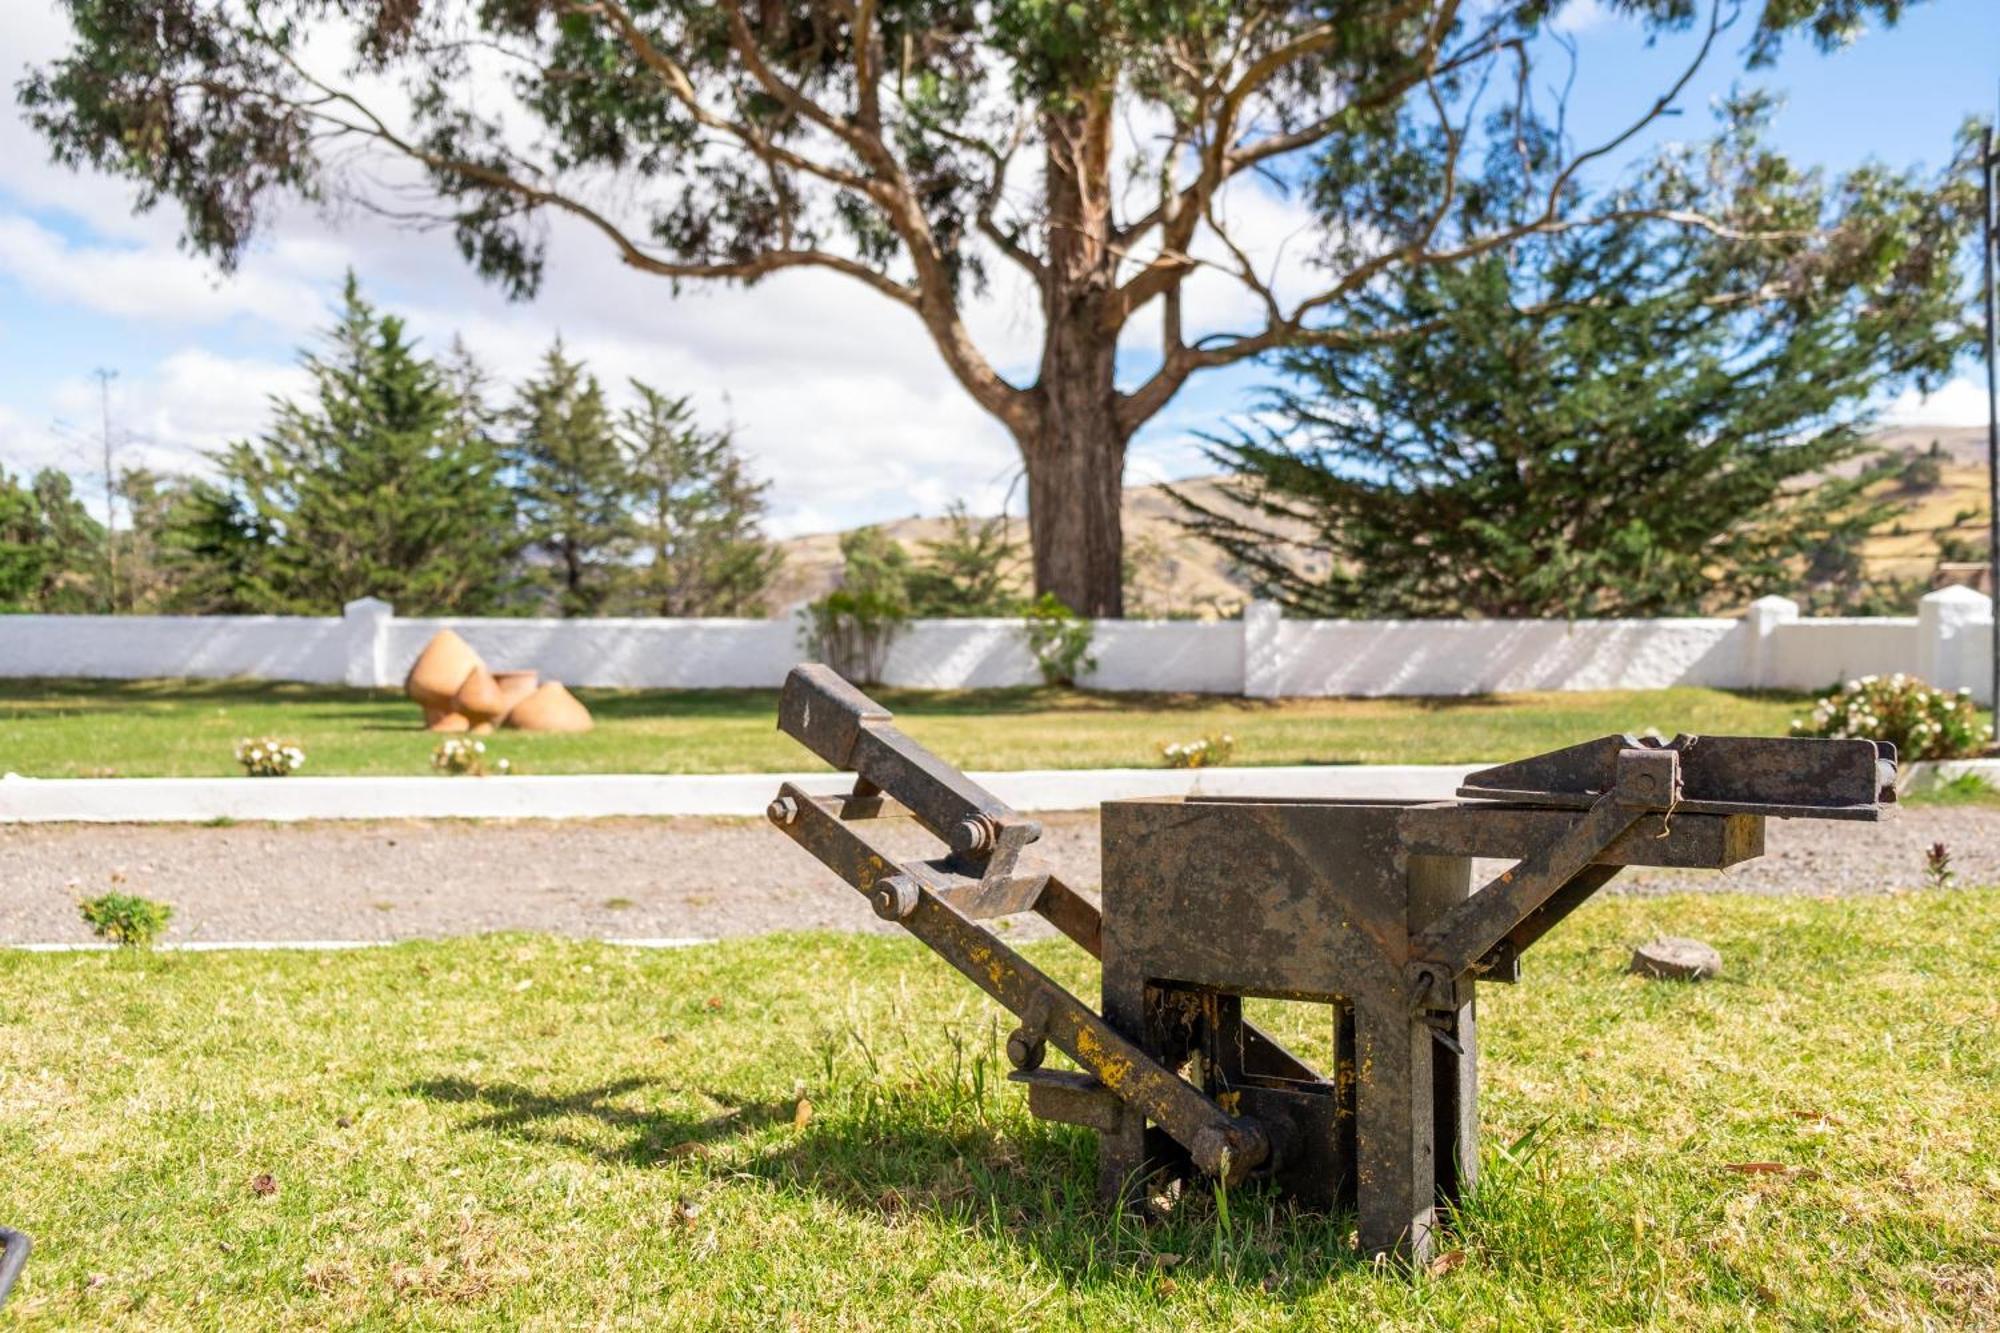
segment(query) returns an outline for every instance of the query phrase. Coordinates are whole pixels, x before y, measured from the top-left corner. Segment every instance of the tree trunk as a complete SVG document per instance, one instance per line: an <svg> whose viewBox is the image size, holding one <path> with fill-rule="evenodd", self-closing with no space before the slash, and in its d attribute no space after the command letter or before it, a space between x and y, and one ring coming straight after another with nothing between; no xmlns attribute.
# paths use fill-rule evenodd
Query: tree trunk
<svg viewBox="0 0 2000 1333"><path fill-rule="evenodd" d="M1097 337L1046 363L1036 437L1022 444L1027 476L1031 542L1036 593L1053 593L1075 611L1088 616L1115 618L1123 615L1121 502L1125 441L1114 418L1113 340Z"/></svg>
<svg viewBox="0 0 2000 1333"><path fill-rule="evenodd" d="M1048 221L1046 234L1045 339L1031 427L1019 441L1028 478L1030 528L1036 593L1053 593L1075 611L1095 618L1123 615L1121 501L1126 438L1117 421L1115 371L1117 323L1107 316L1117 273L1110 242L1111 98L1105 93L1074 111L1046 115Z"/></svg>

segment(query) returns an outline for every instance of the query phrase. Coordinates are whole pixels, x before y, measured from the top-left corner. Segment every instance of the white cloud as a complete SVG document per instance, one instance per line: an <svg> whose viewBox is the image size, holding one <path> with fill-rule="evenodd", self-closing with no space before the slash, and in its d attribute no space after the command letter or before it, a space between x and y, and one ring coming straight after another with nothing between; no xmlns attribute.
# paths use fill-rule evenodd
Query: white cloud
<svg viewBox="0 0 2000 1333"><path fill-rule="evenodd" d="M50 302L111 315L176 324L213 323L242 314L290 331L308 326L334 273L321 272L314 283L285 264L260 265L231 281L161 244L95 245L74 243L27 217L0 215L0 270L30 292Z"/></svg>
<svg viewBox="0 0 2000 1333"><path fill-rule="evenodd" d="M1898 425L1968 426L1984 425L1988 418L1988 399L1985 384L1968 377L1949 381L1932 394L1924 395L1913 389L1905 390L1892 401L1884 413L1885 420Z"/></svg>

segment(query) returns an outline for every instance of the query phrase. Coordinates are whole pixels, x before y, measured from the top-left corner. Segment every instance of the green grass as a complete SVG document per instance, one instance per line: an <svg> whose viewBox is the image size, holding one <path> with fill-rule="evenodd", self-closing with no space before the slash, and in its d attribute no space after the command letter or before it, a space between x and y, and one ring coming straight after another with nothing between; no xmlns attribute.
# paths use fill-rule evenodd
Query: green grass
<svg viewBox="0 0 2000 1333"><path fill-rule="evenodd" d="M1976 773L1963 773L1956 777L1923 790L1910 793L1903 801L1907 804L1922 806L2000 808L2000 788Z"/></svg>
<svg viewBox="0 0 2000 1333"><path fill-rule="evenodd" d="M1468 762L1516 758L1612 732L1653 728L1725 734L1780 734L1805 705L1803 696L1683 688L1654 691L1531 694L1453 699L1247 701L1184 695L1111 695L1048 688L939 693L884 690L877 695L916 739L970 769L1157 767L1159 745L1223 731L1236 737L1235 764ZM0 681L0 766L30 776L200 776L238 773L232 750L240 737L275 734L299 741L309 756L305 774L425 774L436 738L421 731L417 710L393 692L248 682ZM592 734L540 736L503 732L488 745L528 773L785 771L818 766L799 746L775 732L775 691L580 691L600 723Z"/></svg>
<svg viewBox="0 0 2000 1333"><path fill-rule="evenodd" d="M906 939L801 935L666 953L516 936L333 954L0 955L0 1219L39 1241L5 1326L82 1328L607 1327L1016 1328L1961 1328L1990 1325L2000 1307L2000 955L2000 893L1963 891L1843 902L1712 896L1595 901L1533 953L1525 985L1482 989L1485 1179L1447 1243L1457 1266L1413 1278L1361 1262L1348 1246L1350 1221L1293 1215L1254 1189L1235 1192L1224 1215L1202 1190L1155 1224L1113 1217L1094 1203L1089 1134L1030 1119L999 1054L1008 1024L955 974ZM1724 979L1693 988L1623 975L1627 947L1663 928L1710 939L1727 959ZM1050 944L1032 953L1079 988L1087 974L1074 950ZM1284 1007L1295 1038L1318 1010Z"/></svg>

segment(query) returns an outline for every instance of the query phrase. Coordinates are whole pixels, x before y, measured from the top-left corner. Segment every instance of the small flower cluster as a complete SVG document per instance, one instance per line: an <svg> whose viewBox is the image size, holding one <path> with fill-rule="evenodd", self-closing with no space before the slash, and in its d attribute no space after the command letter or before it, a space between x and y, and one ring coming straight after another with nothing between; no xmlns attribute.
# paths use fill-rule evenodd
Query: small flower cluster
<svg viewBox="0 0 2000 1333"><path fill-rule="evenodd" d="M235 749L235 758L250 777L281 777L297 772L306 762L305 753L296 742L272 737L240 739Z"/></svg>
<svg viewBox="0 0 2000 1333"><path fill-rule="evenodd" d="M1949 693L1900 672L1884 677L1869 675L1848 681L1840 690L1817 701L1809 717L1792 720L1791 733L1797 736L1864 739L1894 743L1902 761L1961 757L1978 753L1993 738L1993 728L1982 726L1969 689Z"/></svg>
<svg viewBox="0 0 2000 1333"><path fill-rule="evenodd" d="M435 770L448 775L486 776L489 772L504 776L511 772L511 762L504 758L498 759L489 771L486 759L486 746L483 740L459 737L449 737L440 742L431 755L431 765Z"/></svg>
<svg viewBox="0 0 2000 1333"><path fill-rule="evenodd" d="M1212 767L1226 764L1233 753L1235 743L1233 736L1223 732L1188 741L1162 744L1160 750L1165 767L1186 769Z"/></svg>

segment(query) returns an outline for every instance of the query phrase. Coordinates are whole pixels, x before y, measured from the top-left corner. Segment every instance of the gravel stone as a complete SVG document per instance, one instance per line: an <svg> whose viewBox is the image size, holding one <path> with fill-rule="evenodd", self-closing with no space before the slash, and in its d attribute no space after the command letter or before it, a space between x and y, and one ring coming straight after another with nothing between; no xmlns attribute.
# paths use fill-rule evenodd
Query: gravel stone
<svg viewBox="0 0 2000 1333"><path fill-rule="evenodd" d="M117 886L176 906L167 939L181 941L388 940L524 930L597 938L714 937L814 928L883 932L901 928L877 919L865 900L762 820L677 818L586 821L412 821L234 825L0 825L0 943L88 941L76 901ZM1613 890L1645 894L1706 889L1775 894L1846 895L1922 890L1926 848L1941 840L1951 849L1961 885L2000 885L2000 809L1912 807L1879 824L1771 820L1766 857L1720 872L1636 871L1613 880ZM1074 887L1095 894L1098 882L1098 829L1094 813L1038 815L1045 832L1035 851ZM942 854L940 846L908 821L884 821L878 835L900 856ZM1047 932L1036 917L1008 923L1019 938Z"/></svg>
<svg viewBox="0 0 2000 1333"><path fill-rule="evenodd" d="M1635 948L1629 969L1633 974L1663 980L1697 981L1712 978L1720 974L1722 963L1720 952L1704 942L1686 937L1664 936Z"/></svg>

